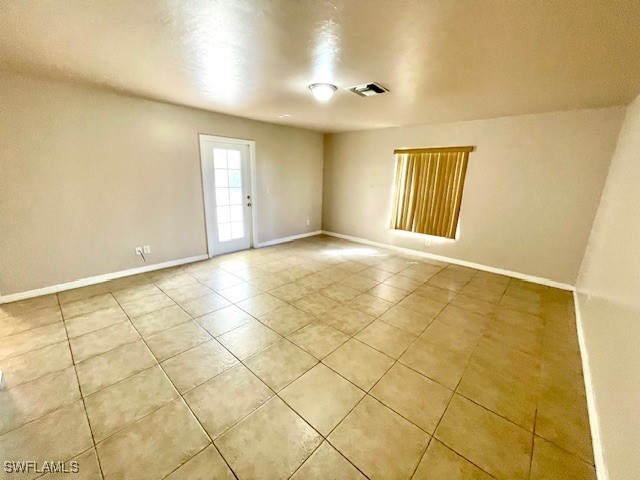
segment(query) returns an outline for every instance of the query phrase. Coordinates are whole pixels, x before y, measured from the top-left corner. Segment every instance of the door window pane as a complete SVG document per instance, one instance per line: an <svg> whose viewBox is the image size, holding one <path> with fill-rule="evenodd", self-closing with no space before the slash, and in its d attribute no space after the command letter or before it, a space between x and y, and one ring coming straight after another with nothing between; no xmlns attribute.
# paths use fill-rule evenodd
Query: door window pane
<svg viewBox="0 0 640 480"><path fill-rule="evenodd" d="M236 239L244 237L244 223L242 222L234 222L230 224L231 226L231 238Z"/></svg>
<svg viewBox="0 0 640 480"><path fill-rule="evenodd" d="M227 167L227 150L223 149L214 149L214 168L219 169L217 168L226 169Z"/></svg>
<svg viewBox="0 0 640 480"><path fill-rule="evenodd" d="M239 170L241 169L240 156L240 152L236 150L229 150L227 154L228 164L228 168L231 169L235 169Z"/></svg>
<svg viewBox="0 0 640 480"><path fill-rule="evenodd" d="M232 239L231 232L231 225L233 224L227 223L220 223L222 224L218 224L218 231L219 241L222 242L227 241Z"/></svg>
<svg viewBox="0 0 640 480"><path fill-rule="evenodd" d="M218 206L222 206L229 205L229 189L227 188L216 188L216 205Z"/></svg>
<svg viewBox="0 0 640 480"><path fill-rule="evenodd" d="M232 206L228 208L230 208L230 221L233 222L242 222L243 220L243 213L241 204L236 206Z"/></svg>
<svg viewBox="0 0 640 480"><path fill-rule="evenodd" d="M230 197L230 205L238 205L242 204L243 201L242 196L242 192L241 188L231 188L229 189Z"/></svg>
<svg viewBox="0 0 640 480"><path fill-rule="evenodd" d="M228 171L229 181L229 186L232 187L240 187L242 186L241 179L241 171L239 170L230 170Z"/></svg>
<svg viewBox="0 0 640 480"><path fill-rule="evenodd" d="M215 186L218 187L228 187L228 179L227 170L225 169L215 169L214 178L215 176Z"/></svg>
<svg viewBox="0 0 640 480"><path fill-rule="evenodd" d="M230 207L226 206L222 206L224 207L218 207L217 210L217 219L218 223L227 223L231 221L230 212Z"/></svg>

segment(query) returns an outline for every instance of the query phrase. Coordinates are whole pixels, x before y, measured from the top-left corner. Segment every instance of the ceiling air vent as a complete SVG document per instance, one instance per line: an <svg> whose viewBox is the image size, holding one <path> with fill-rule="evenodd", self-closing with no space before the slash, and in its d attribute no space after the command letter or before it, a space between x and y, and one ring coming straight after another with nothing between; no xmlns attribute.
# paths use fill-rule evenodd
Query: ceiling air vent
<svg viewBox="0 0 640 480"><path fill-rule="evenodd" d="M359 85L349 88L350 91L360 96L369 97L379 95L389 91L389 90L382 86L376 83L369 83L365 84Z"/></svg>

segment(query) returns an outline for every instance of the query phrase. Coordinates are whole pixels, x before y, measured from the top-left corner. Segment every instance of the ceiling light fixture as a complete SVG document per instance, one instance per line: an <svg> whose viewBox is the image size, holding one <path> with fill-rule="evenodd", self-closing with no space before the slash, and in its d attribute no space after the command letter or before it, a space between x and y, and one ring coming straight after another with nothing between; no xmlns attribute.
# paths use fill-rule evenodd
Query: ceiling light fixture
<svg viewBox="0 0 640 480"><path fill-rule="evenodd" d="M325 101L329 100L337 89L338 88L334 85L326 83L317 83L309 85L309 89L310 89L314 97L319 101Z"/></svg>

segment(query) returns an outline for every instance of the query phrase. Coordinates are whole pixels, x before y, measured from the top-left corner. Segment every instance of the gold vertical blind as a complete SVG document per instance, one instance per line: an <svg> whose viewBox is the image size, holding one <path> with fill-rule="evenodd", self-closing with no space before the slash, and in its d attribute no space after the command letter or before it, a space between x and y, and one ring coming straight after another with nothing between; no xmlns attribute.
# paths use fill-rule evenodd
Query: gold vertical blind
<svg viewBox="0 0 640 480"><path fill-rule="evenodd" d="M391 221L391 228L454 239L456 234L469 153L474 147L447 147L436 148L395 150L396 166Z"/></svg>

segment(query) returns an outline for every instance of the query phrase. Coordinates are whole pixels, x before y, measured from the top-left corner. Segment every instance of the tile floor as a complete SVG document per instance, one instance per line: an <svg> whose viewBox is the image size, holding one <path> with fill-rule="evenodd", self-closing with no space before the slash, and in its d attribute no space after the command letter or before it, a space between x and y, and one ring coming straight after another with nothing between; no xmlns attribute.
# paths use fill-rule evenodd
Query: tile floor
<svg viewBox="0 0 640 480"><path fill-rule="evenodd" d="M0 306L0 367L5 373L5 387L0 393L0 460L77 461L80 469L75 479L385 479L594 479L593 457L571 294L509 278L320 236L273 247L236 253L203 262ZM2 479L36 478L38 473L1 474ZM72 478L47 474L41 478Z"/></svg>

